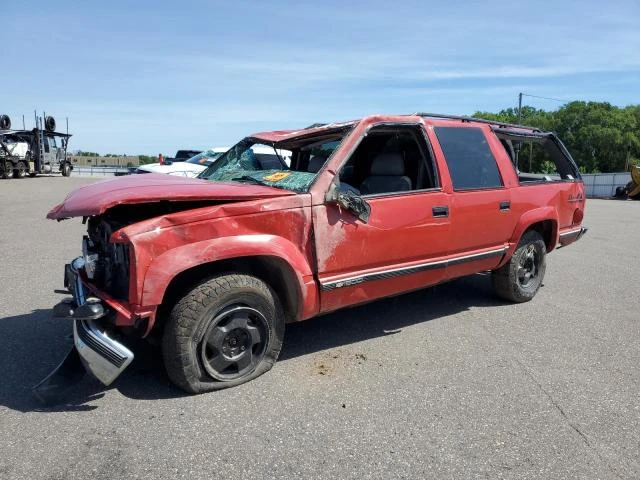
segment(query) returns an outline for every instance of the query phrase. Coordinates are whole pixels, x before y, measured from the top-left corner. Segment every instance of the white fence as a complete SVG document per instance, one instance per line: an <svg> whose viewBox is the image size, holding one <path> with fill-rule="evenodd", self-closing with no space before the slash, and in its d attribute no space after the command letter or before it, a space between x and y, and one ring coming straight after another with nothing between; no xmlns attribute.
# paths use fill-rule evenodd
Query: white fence
<svg viewBox="0 0 640 480"><path fill-rule="evenodd" d="M617 187L626 185L631 179L630 172L621 172L619 173L587 174L583 174L581 175L585 185L587 197L613 197Z"/></svg>

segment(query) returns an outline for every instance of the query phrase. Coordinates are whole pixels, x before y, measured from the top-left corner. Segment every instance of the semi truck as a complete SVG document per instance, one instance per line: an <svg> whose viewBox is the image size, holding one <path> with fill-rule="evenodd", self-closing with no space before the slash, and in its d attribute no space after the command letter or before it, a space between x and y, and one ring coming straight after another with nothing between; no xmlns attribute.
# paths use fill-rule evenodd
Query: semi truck
<svg viewBox="0 0 640 480"><path fill-rule="evenodd" d="M67 125L67 133L57 132L55 119L50 116L34 116L36 126L32 129L12 129L10 118L6 115L0 115L0 178L23 178L27 176L35 176L39 174L52 174L59 173L65 176L69 176L73 167L67 155L68 144L71 136L68 132L68 121Z"/></svg>

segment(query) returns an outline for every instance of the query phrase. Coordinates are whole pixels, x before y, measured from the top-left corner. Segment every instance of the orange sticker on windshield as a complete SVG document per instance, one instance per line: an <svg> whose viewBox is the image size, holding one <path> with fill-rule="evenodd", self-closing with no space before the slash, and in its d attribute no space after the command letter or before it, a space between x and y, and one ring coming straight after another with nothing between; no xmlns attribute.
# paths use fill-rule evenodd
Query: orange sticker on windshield
<svg viewBox="0 0 640 480"><path fill-rule="evenodd" d="M277 182L291 175L291 172L277 172L263 177L263 181L264 180L271 182Z"/></svg>

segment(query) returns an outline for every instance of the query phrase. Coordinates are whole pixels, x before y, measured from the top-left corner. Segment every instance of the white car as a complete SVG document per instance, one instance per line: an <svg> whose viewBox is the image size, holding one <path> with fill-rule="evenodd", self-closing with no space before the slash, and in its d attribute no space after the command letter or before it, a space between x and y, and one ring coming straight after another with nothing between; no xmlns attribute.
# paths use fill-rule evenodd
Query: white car
<svg viewBox="0 0 640 480"><path fill-rule="evenodd" d="M178 176L191 177L196 177L210 165L219 157L228 150L228 147L215 147L211 149L198 154L185 161L177 162L173 161L162 164L158 163L148 164L142 165L137 168L135 173L160 173Z"/></svg>
<svg viewBox="0 0 640 480"><path fill-rule="evenodd" d="M135 173L162 173L172 175L190 177L196 177L210 165L216 161L221 155L229 150L229 147L214 147L195 156L183 162L171 162L163 164L158 163L142 165L137 168ZM291 152L287 150L277 150L277 154L273 147L259 145L255 145L250 148L257 157L263 168L281 168L281 158L288 167L291 161Z"/></svg>

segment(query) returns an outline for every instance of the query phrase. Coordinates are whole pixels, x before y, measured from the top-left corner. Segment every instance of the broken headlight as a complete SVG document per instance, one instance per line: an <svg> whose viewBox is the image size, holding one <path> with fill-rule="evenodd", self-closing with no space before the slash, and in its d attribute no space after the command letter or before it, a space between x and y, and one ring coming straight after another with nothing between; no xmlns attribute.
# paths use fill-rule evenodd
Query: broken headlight
<svg viewBox="0 0 640 480"><path fill-rule="evenodd" d="M82 252L85 263L84 267L86 274L89 279L94 279L98 265L99 257L98 253L95 252L95 246L92 240L88 236L84 236L82 244Z"/></svg>

